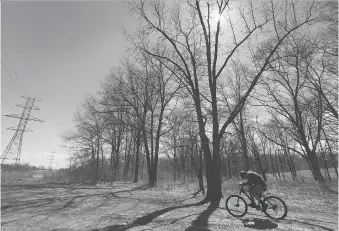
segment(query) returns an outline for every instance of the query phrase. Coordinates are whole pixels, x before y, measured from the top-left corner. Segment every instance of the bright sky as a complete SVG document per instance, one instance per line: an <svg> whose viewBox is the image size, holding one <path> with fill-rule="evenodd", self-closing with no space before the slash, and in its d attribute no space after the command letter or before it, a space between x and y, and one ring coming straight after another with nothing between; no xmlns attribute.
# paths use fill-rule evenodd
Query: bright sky
<svg viewBox="0 0 339 231"><path fill-rule="evenodd" d="M46 1L24 2L20 1L6 2L1 3L1 105L1 115L12 114L20 114L23 110L16 104L24 104L25 100L22 95L33 97L43 101L34 104L42 110L32 111L32 115L44 121L43 123L35 122L28 122L27 128L34 131L24 133L21 157L21 163L27 163L37 166L48 166L50 153L55 150L53 168L68 167L68 150L61 147L62 143L61 134L74 127L73 114L88 93L94 93L99 89L100 81L109 71L112 66L118 65L125 43L120 29L122 25L131 30L136 27L137 22L119 1L86 2ZM1 116L1 152L2 154L15 132L5 128L17 126L19 119Z"/></svg>

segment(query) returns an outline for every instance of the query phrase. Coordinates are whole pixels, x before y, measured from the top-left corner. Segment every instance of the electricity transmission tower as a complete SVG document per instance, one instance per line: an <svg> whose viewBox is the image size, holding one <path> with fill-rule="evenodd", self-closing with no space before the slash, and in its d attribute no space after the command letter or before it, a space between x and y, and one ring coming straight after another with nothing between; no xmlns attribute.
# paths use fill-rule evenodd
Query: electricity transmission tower
<svg viewBox="0 0 339 231"><path fill-rule="evenodd" d="M4 164L6 161L6 164L19 164L20 162L21 151L22 145L22 141L24 132L29 131L33 131L29 129L26 129L27 122L30 120L34 121L43 122L42 120L36 118L31 116L31 111L34 110L41 110L34 105L35 101L41 101L34 98L21 96L26 99L26 103L25 105L21 104L15 106L22 107L23 111L20 116L20 114L13 114L5 115L5 116L19 119L19 122L16 128L13 127L7 128L11 130L16 130L11 140L8 144L6 148L1 156L1 164Z"/></svg>
<svg viewBox="0 0 339 231"><path fill-rule="evenodd" d="M48 168L51 172L52 169L53 162L55 151L53 151L50 156L50 158Z"/></svg>

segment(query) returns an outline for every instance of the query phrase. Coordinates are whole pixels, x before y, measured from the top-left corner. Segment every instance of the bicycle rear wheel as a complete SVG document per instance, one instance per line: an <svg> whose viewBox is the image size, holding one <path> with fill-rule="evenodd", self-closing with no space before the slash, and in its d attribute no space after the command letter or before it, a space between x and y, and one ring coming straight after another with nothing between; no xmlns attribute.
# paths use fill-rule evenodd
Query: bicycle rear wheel
<svg viewBox="0 0 339 231"><path fill-rule="evenodd" d="M248 206L246 202L241 196L237 195L230 195L226 200L225 205L226 209L232 216L236 217L240 217L244 216L247 212L248 208Z"/></svg>
<svg viewBox="0 0 339 231"><path fill-rule="evenodd" d="M287 206L284 201L280 198L276 196L268 196L262 201L263 211L266 215L272 219L279 220L283 219L286 217L287 213Z"/></svg>

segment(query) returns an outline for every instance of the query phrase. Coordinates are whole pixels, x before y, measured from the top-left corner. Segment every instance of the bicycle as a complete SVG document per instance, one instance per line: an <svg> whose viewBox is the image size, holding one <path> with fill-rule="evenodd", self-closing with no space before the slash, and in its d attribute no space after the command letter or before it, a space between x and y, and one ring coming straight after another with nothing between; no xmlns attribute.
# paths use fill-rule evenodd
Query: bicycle
<svg viewBox="0 0 339 231"><path fill-rule="evenodd" d="M263 195L264 199L260 199L259 204L261 212L265 213L269 218L276 220L280 220L284 219L287 215L287 206L285 202L280 198L276 196L270 195L269 196ZM240 193L238 194L234 194L230 196L226 199L225 205L226 209L232 216L237 217L242 217L247 213L248 207L251 204L247 204L244 198L241 194L247 195L245 196L252 201L250 196L248 192L243 189L245 185L239 184L240 188ZM274 217L274 213L277 214L280 212L279 208L281 208L281 214ZM241 209L239 213L235 213L237 209ZM278 204L273 202L275 201L279 203ZM230 206L234 205L234 207Z"/></svg>

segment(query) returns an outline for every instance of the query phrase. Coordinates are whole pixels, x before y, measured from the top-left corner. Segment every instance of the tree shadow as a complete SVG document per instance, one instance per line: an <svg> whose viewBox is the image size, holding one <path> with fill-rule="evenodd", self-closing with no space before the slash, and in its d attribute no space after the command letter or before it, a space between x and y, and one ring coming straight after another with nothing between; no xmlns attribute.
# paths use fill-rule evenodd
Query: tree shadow
<svg viewBox="0 0 339 231"><path fill-rule="evenodd" d="M246 218L242 219L239 219L243 222L244 226L244 227L256 229L260 230L273 229L277 228L278 226L277 224L273 222L269 219L251 218Z"/></svg>
<svg viewBox="0 0 339 231"><path fill-rule="evenodd" d="M202 190L197 190L197 191L191 194L190 193L191 198L196 198L200 193L203 194L204 194L204 191Z"/></svg>
<svg viewBox="0 0 339 231"><path fill-rule="evenodd" d="M168 212L181 208L185 208L194 206L198 206L201 204L197 203L192 203L190 204L175 206L170 207L155 211L138 218L131 223L130 224L118 225L108 226L104 228L92 230L95 231L100 231L98 230L107 231L124 231L134 227L146 225L153 221L156 218Z"/></svg>
<svg viewBox="0 0 339 231"><path fill-rule="evenodd" d="M198 213L193 213L195 214L191 214L178 218L177 218L171 221L170 223L173 224L179 221L180 220L182 220L189 217L194 216L200 214Z"/></svg>
<svg viewBox="0 0 339 231"><path fill-rule="evenodd" d="M326 223L331 224L331 222L321 221L322 220L310 219L300 217L304 220L309 220L309 222L304 221L300 221L292 219L286 218L282 220L278 221L282 223L287 223L289 224L293 223L297 223L309 226L313 226L314 227L323 229L329 231L334 231L334 229L329 228L322 225L311 223L313 220L313 222ZM266 218L266 216L264 215L258 214L251 212L247 212L247 214L252 215L258 216ZM332 224L336 224L338 223L332 222Z"/></svg>
<svg viewBox="0 0 339 231"><path fill-rule="evenodd" d="M304 220L308 220L311 222L301 221L300 221L292 219L284 218L286 219L280 220L278 222L290 224L293 223L298 223L304 225L310 226L323 229L324 230L330 231L334 231L334 229L329 228L322 225L318 225L318 224L311 223L312 221L315 222L325 223L332 224L338 224L334 222L319 221L321 220L312 219L302 218L300 218ZM265 218L269 221L271 220L267 219L265 215L258 214L250 212L247 212L247 214L252 215L259 216ZM258 219L261 220L266 220L264 219Z"/></svg>
<svg viewBox="0 0 339 231"><path fill-rule="evenodd" d="M328 223L326 224L337 224L337 222L325 221L313 219L307 218L302 218L303 220L307 220L311 222ZM288 219L287 219L288 221L290 220ZM292 219L291 221L293 221Z"/></svg>
<svg viewBox="0 0 339 231"><path fill-rule="evenodd" d="M286 219L282 222L289 223L295 223L304 224L310 226L311 226L323 229L329 231L333 231L335 230L324 226L310 223L302 221L299 221L291 219ZM323 221L314 220L313 221L321 222Z"/></svg>
<svg viewBox="0 0 339 231"><path fill-rule="evenodd" d="M18 188L23 189L33 189L50 188L72 188L72 185L62 184L44 183L16 183L12 184L2 184L2 187L6 189Z"/></svg>
<svg viewBox="0 0 339 231"><path fill-rule="evenodd" d="M192 220L191 226L185 229L185 231L189 231L202 230L206 231L211 230L207 228L208 226L208 220L211 215L217 208L218 207L209 205L206 210L204 210L193 222Z"/></svg>
<svg viewBox="0 0 339 231"><path fill-rule="evenodd" d="M71 196L70 195L59 197L54 196L47 198L34 198L30 200L24 202L15 200L6 205L1 205L1 211L2 215L11 214L18 212L22 210L39 208L42 211L34 211L30 215L13 220L2 223L4 224L11 223L23 220L31 219L38 216L42 215L46 215L48 216L42 220L47 219L49 216L67 209L79 207L86 200L96 196L104 197L103 201L97 205L82 209L82 211L91 210L100 207L105 204L109 200L113 198L113 197L118 199L127 197L132 196L132 191L141 190L145 189L145 186L141 186L139 187L135 187L131 189L117 190L119 191L88 194L83 194ZM27 189L36 189L43 186L41 185L33 185L26 187L26 185L19 185ZM127 193L130 195L124 195L120 196L121 193L125 194ZM48 188L45 183L45 188ZM72 190L72 187L68 188Z"/></svg>
<svg viewBox="0 0 339 231"><path fill-rule="evenodd" d="M75 184L59 183L49 183L43 182L45 183L20 183L6 184L2 184L2 190L5 189L13 190L13 188L28 189L35 189L54 188L65 188L73 190L82 189L89 189L93 190L104 189L109 189L114 187L108 187L110 186L104 187L99 187L94 185L92 186L79 185ZM149 188L151 186L147 185L142 185L137 187L133 187L132 189L123 190L120 192L135 190L145 190Z"/></svg>
<svg viewBox="0 0 339 231"><path fill-rule="evenodd" d="M74 207L79 205L87 199L97 196L107 198L99 206L103 205L106 201L112 198L112 197L117 198L132 196L132 191L140 190L145 189L145 186L138 186L140 187L135 187L131 189L117 191L113 192L109 192L88 194L83 194L71 196L56 197L42 198L35 198L24 202L22 201L13 201L12 203L1 206L1 210L2 214L6 214L20 211L21 210L33 208L40 207L52 206L53 204L62 202L66 201L66 203L60 207L45 212L48 213L58 212L67 208ZM26 189L32 189L43 188L42 184L38 185L19 185ZM119 196L123 193L128 193L129 195ZM49 188L46 183L44 185L45 188ZM68 188L72 190L72 187L66 187ZM108 187L103 189L109 189ZM77 188L80 189L85 189L83 188ZM80 201L75 201L78 199Z"/></svg>

